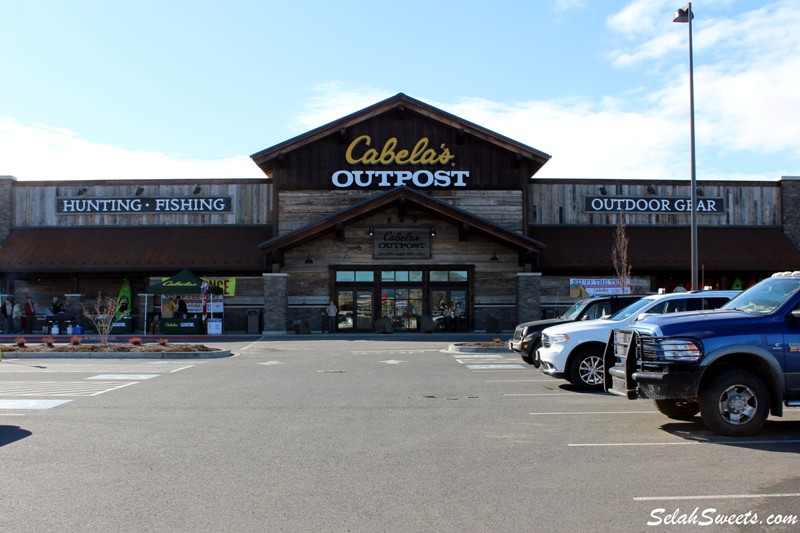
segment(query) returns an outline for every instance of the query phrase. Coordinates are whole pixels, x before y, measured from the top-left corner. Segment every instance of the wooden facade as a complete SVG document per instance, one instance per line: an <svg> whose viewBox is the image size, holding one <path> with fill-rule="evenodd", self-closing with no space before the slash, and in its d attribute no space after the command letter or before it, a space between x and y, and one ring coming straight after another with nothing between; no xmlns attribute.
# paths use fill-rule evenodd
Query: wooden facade
<svg viewBox="0 0 800 533"><path fill-rule="evenodd" d="M131 279L135 293L145 294L149 283L187 267L202 275L235 278L238 292L227 298L224 331L244 331L254 310L260 314L260 329L269 333L323 329L322 311L331 299L339 304L342 331L382 331L385 318L404 331L421 331L443 323L443 303L462 305L465 318L458 328L492 332L512 329L519 322L557 313L576 299L569 289L573 278L615 278L610 251L618 221L623 217L629 235L635 293L683 286L689 274L689 180L541 180L534 175L550 159L547 154L406 96L400 94L251 156L265 175L261 180L105 180L85 182L27 182L0 176L0 292L21 299L32 293L41 309L53 294L92 297L96 292L115 293L123 276ZM698 217L701 267L708 282L723 290L800 264L800 178L785 177L774 182L698 181Z"/></svg>

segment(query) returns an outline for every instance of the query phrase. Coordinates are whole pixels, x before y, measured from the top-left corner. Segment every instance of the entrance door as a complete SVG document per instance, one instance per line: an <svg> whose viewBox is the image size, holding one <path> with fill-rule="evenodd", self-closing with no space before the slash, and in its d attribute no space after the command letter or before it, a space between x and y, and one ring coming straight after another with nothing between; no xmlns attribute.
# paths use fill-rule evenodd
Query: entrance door
<svg viewBox="0 0 800 533"><path fill-rule="evenodd" d="M381 316L388 317L392 320L393 329L400 331L411 330L416 331L419 327L419 317L422 311L422 300L423 290L420 288L390 288L382 287L381 292Z"/></svg>
<svg viewBox="0 0 800 533"><path fill-rule="evenodd" d="M372 294L371 290L337 290L337 297L339 312L337 318L337 330L343 331L364 330L369 331L372 327Z"/></svg>
<svg viewBox="0 0 800 533"><path fill-rule="evenodd" d="M435 331L467 331L466 302L467 291L462 289L442 289L432 289L430 292L431 295L430 302Z"/></svg>

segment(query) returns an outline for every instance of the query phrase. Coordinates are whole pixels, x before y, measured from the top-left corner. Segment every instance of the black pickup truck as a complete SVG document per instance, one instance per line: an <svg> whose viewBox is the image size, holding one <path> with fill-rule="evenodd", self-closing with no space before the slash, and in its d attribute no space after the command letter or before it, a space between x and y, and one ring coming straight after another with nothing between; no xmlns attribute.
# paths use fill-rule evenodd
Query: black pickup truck
<svg viewBox="0 0 800 533"><path fill-rule="evenodd" d="M539 367L539 363L535 353L541 345L541 338L542 332L545 328L567 322L596 319L611 315L643 297L639 295L609 295L607 296L596 296L579 300L560 316L553 318L527 322L517 325L512 339L508 343L509 349L519 354L526 363Z"/></svg>
<svg viewBox="0 0 800 533"><path fill-rule="evenodd" d="M742 436L755 434L763 427L769 414L782 417L784 406L800 407L800 272L787 272L773 275L740 294L717 310L651 316L626 329L612 331L604 355L606 391L632 399L642 398L654 400L659 411L671 418L685 420L693 418L698 412L709 429L721 435Z"/></svg>

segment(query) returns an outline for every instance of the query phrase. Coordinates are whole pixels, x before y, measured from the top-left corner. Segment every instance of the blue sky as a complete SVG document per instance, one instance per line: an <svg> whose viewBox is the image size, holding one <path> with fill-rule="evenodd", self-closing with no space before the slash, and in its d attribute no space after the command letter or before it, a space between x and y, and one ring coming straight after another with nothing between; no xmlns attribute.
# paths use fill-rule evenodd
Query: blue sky
<svg viewBox="0 0 800 533"><path fill-rule="evenodd" d="M249 155L401 92L553 155L537 177L573 179L689 179L688 26L671 23L675 10L686 3L667 0L534 0L373 2L369 1L141 0L134 2L95 0L0 1L0 174L28 180L260 178L261 174ZM800 1L702 0L692 3L698 179L777 179L800 171Z"/></svg>

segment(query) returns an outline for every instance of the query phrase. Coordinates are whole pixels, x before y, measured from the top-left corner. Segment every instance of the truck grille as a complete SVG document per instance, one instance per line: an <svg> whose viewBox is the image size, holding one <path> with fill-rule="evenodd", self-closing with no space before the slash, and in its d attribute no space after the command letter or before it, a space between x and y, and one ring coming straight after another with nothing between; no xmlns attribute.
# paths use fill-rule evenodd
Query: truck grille
<svg viewBox="0 0 800 533"><path fill-rule="evenodd" d="M542 344L542 347L547 348L549 348L551 344L550 343L549 336L546 334L542 334L541 340Z"/></svg>
<svg viewBox="0 0 800 533"><path fill-rule="evenodd" d="M521 340L523 337L524 328L518 327L514 330L513 340Z"/></svg>

